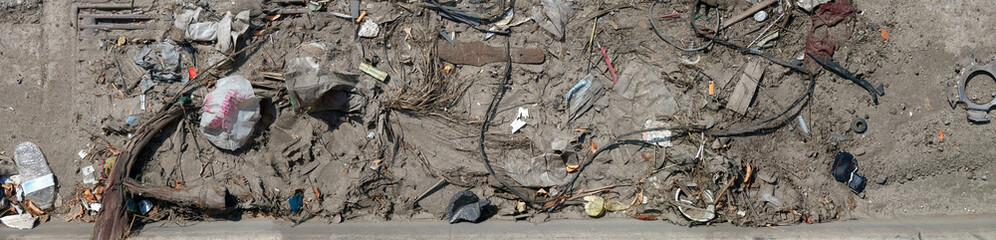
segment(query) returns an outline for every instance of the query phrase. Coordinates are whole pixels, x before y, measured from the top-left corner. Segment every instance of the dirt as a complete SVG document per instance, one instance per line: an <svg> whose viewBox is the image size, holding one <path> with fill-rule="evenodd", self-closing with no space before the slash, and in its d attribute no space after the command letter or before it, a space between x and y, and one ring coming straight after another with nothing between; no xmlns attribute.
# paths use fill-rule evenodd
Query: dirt
<svg viewBox="0 0 996 240"><path fill-rule="evenodd" d="M951 109L944 90L958 75L957 62L973 52L982 64L996 60L996 40L987 37L984 22L996 21L984 0L946 4L923 0L874 2L854 1L854 16L825 32L837 43L832 60L873 84L883 83L885 92L876 106L865 89L804 60L805 69L817 74L811 98L805 98L799 113L810 131L805 134L794 115L779 118L773 131L718 138L696 131L677 131L670 147L611 144L618 138L639 140L641 135L623 134L655 126L698 126L712 133L739 129L780 113L807 89L809 77L765 59L714 43L703 51L683 52L659 39L647 18L651 3L634 1L601 4L585 0L574 2L576 15L566 26L564 42L531 21L510 27L511 34L483 40L486 34L411 3L364 1L360 6L381 28L376 38L357 38L358 23L332 13L349 13L348 1L331 1L326 10L299 15L287 14L269 20L262 11L282 5L259 2L199 1L209 19L249 9L253 26L242 47L259 46L209 74L210 79L239 74L251 80L262 100L262 118L247 145L233 152L216 148L199 132L199 111L186 112L179 122L163 130L144 150L131 176L147 185L180 188L207 185L226 187L234 212L208 215L170 202L154 200L157 213L138 222L275 217L294 222L411 219L441 221L450 196L468 189L496 206L489 219L542 222L557 219L587 219L579 196L548 212L541 204L557 196L610 186L593 194L632 205L629 210L606 214L607 218L655 217L676 224L695 224L680 214L672 197L679 184L712 191L718 198L715 222L757 226L932 215L957 215L995 213L996 185L988 180L996 165L991 164L993 125L969 123L962 107ZM144 111L139 90L126 90L145 74L131 59L143 45L168 39L184 44L182 30L172 27L172 16L184 5L179 1L135 1L137 8L115 12L151 14L146 30L77 30L76 7L97 2L60 0L54 1L1 1L0 71L7 75L0 83L0 154L9 158L18 142L33 141L43 150L57 179L59 193L52 221L93 221L94 211L76 217L85 188L79 168L103 164L138 128L123 123L130 114L140 126L176 96L183 83L160 83L144 95ZM301 112L288 101L283 79L266 76L283 73L287 60L306 56L315 58L323 70L362 74L359 63L366 62L391 75L385 83L361 74L353 92L366 98L356 111ZM720 31L720 38L744 47L785 10L784 26L769 29L781 33L764 52L787 62L803 55L812 24L810 14L796 8L768 7L769 20L762 24L749 18ZM475 66L457 64L449 71L434 50L442 41L439 30L454 32L456 42L481 42L492 48L542 49L546 55L541 64L512 64L509 71L504 61ZM583 164L590 150L610 147L587 165L566 175L582 174L571 187L519 187L506 171L506 164L524 164L535 157L560 151L566 152L561 171ZM654 5L654 16L681 11L681 19L655 19L662 35L681 46L704 46L687 25L695 9L689 2L667 2ZM745 115L725 108L746 63L759 60L764 73ZM858 195L829 175L829 166L838 150L853 153L869 185ZM571 122L566 94L587 74L608 88L589 110ZM516 186L515 192L540 199L523 214L515 210L520 199L484 168L479 143L491 100L501 88L507 88L483 137L485 150L497 177ZM538 1L459 3L489 19L500 16L506 7L515 8L513 23L528 18ZM201 71L226 57L209 44L190 43L196 53L182 52L184 64ZM740 1L709 9L694 24L715 33L716 13L726 19L751 5ZM991 99L993 79L980 78L970 82L969 98L976 102ZM597 24L596 43L588 50L593 14L611 8ZM525 127L513 133L511 125L521 107L529 111ZM287 199L297 192L304 194L304 210L291 212ZM855 117L867 120L868 130L860 134L849 130ZM603 47L620 80L614 83L598 47ZM209 87L193 91L193 102L202 101ZM442 178L450 184L421 197ZM550 146L557 140L569 142L563 150ZM327 48L323 51L301 46L312 42Z"/></svg>

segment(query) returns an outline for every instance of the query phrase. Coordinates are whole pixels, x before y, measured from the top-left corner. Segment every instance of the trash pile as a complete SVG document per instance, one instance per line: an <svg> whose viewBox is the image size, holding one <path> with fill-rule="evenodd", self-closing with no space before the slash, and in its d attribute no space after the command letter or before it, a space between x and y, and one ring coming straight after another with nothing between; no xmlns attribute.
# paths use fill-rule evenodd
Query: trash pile
<svg viewBox="0 0 996 240"><path fill-rule="evenodd" d="M630 218L694 225L728 221L741 226L825 222L838 218L838 210L825 200L862 197L868 179L858 173L856 157L835 144L823 152L839 152L832 158L815 151L811 156L822 166L831 166L830 175L815 181L848 183L818 197L825 202L803 199L802 178L781 164L794 159L754 159L732 150L757 136L787 136L824 144L819 138L832 130L803 113L812 101L818 76L846 78L871 94L867 106L878 105L885 86L856 71L834 52L854 41L836 33L849 32L858 17L849 0L774 1L709 1L597 5L584 1L542 0L512 5L482 1L434 1L385 2L280 0L223 8L210 4L186 4L165 12L172 20L167 29L144 30L163 37L146 41L117 41L103 54L132 56L133 64L106 66L122 79L139 79L140 92L108 86L115 109L86 127L102 129L81 153L80 182L61 183L76 190L61 203L71 209L67 221L95 222L94 239L121 238L135 219L148 222L233 216L274 217L298 223L318 217L335 223L368 215L386 219L425 216L454 223L486 221L491 218L536 219L540 213L559 217ZM37 145L24 143L15 152L18 173L5 172L3 203L16 210L0 220L14 228L30 228L53 208L55 181ZM866 119L854 116L854 134L874 134ZM633 32L655 40L635 45L626 34ZM971 119L983 119L977 107L969 105ZM773 149L745 149L758 155Z"/></svg>
<svg viewBox="0 0 996 240"><path fill-rule="evenodd" d="M0 179L3 183L3 193L0 197L0 208L5 209L4 213L0 213L0 223L8 227L18 229L30 229L35 227L39 221L48 221L50 217L48 212L54 209L56 186L55 176L52 174L45 156L39 147L30 142L23 142L16 147L12 159L16 169L12 169L9 162L4 162L4 168L0 175ZM0 160L9 161L5 158Z"/></svg>

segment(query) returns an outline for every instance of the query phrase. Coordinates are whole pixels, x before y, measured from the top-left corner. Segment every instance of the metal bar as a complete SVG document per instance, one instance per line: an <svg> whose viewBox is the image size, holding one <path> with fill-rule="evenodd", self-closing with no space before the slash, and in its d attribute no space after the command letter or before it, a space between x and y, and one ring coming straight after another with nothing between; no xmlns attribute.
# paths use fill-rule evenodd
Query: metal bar
<svg viewBox="0 0 996 240"><path fill-rule="evenodd" d="M77 8L80 9L91 9L110 10L125 10L134 8L135 7L131 5L113 4L91 4L89 5L82 5Z"/></svg>
<svg viewBox="0 0 996 240"><path fill-rule="evenodd" d="M105 19L150 19L152 18L145 14L97 14L81 13L78 18L84 18Z"/></svg>
<svg viewBox="0 0 996 240"><path fill-rule="evenodd" d="M143 24L139 25L131 24L112 24L106 23L104 24L85 24L80 26L80 29L91 29L114 30L138 30L145 29L148 27Z"/></svg>

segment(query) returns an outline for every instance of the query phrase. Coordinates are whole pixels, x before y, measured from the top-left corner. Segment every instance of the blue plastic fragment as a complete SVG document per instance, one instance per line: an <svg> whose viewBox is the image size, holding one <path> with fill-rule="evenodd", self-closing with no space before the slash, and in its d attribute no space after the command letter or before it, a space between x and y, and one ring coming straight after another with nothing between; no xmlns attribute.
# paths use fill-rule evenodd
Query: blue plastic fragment
<svg viewBox="0 0 996 240"><path fill-rule="evenodd" d="M303 194L300 192L298 192L293 195L287 200L290 206L291 212L295 212L299 211L303 203Z"/></svg>
<svg viewBox="0 0 996 240"><path fill-rule="evenodd" d="M125 123L130 126L135 126L137 123L137 118L135 116L131 116L131 115L126 118Z"/></svg>

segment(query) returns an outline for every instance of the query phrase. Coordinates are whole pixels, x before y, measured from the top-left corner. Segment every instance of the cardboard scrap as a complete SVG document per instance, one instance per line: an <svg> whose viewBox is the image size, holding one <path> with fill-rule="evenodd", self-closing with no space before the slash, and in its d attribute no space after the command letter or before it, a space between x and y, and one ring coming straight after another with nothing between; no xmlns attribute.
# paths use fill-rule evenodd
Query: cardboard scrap
<svg viewBox="0 0 996 240"><path fill-rule="evenodd" d="M730 96L727 103L726 108L730 109L741 114L746 114L747 110L754 98L759 82L762 78L765 69L763 68L758 60L752 60L746 64L743 72L733 92Z"/></svg>

